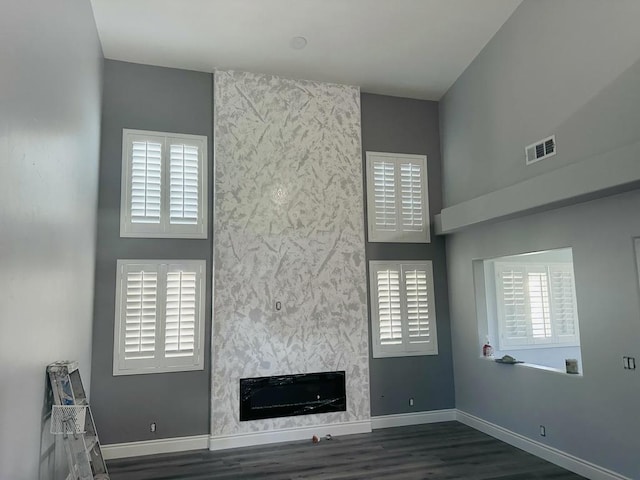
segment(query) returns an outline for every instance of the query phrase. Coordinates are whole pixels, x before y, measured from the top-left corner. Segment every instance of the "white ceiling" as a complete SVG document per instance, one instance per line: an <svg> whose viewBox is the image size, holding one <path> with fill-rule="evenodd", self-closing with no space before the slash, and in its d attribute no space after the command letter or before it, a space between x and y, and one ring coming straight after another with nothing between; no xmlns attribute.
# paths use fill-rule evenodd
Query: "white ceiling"
<svg viewBox="0 0 640 480"><path fill-rule="evenodd" d="M357 85L367 92L436 100L442 96L519 5L522 0L91 0L105 57L125 61L209 72L217 68L276 74L282 76ZM305 36L309 44L302 50L291 49L290 42L294 36Z"/></svg>

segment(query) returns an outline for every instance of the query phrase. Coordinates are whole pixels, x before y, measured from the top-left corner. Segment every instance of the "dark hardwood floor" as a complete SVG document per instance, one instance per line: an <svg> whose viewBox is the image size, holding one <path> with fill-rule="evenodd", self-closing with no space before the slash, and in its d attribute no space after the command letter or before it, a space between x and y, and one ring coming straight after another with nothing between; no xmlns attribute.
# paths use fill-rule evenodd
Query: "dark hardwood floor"
<svg viewBox="0 0 640 480"><path fill-rule="evenodd" d="M329 441L324 439L318 444L307 441L211 452L206 450L194 452L159 455L109 461L108 465L111 480L149 480L174 479L195 480L250 479L273 480L314 479L319 480L338 479L342 480L367 479L415 480L419 479L510 480L545 479L567 480L583 478L457 422L446 422L433 424L385 429L366 434L337 437Z"/></svg>

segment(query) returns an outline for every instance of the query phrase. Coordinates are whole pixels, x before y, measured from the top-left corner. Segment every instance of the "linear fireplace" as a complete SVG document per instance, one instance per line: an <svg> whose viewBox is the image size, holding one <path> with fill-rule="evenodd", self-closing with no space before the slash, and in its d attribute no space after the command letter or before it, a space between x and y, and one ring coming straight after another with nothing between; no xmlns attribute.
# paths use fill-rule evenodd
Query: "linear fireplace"
<svg viewBox="0 0 640 480"><path fill-rule="evenodd" d="M244 421L270 418L342 411L346 411L345 372L340 370L335 372L326 372L240 379L240 420Z"/></svg>

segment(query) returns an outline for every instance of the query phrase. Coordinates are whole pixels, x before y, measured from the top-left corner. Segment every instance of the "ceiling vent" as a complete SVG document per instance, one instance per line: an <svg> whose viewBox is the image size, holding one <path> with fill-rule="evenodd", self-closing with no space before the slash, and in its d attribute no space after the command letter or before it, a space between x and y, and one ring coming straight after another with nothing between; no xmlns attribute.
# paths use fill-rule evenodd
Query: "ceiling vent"
<svg viewBox="0 0 640 480"><path fill-rule="evenodd" d="M549 137L530 145L525 148L526 156L526 164L529 165L552 156L556 154L556 145L555 134Z"/></svg>

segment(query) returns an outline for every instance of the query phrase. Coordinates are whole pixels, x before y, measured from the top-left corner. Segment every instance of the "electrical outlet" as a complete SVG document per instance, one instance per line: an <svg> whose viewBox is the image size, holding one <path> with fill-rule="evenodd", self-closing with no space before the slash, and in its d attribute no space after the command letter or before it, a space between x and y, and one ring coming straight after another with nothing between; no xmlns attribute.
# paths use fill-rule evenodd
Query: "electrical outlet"
<svg viewBox="0 0 640 480"><path fill-rule="evenodd" d="M410 406L414 406L414 398L410 398L409 400L409 404Z"/></svg>
<svg viewBox="0 0 640 480"><path fill-rule="evenodd" d="M629 370L635 370L636 366L635 357L631 357L623 356L623 368Z"/></svg>
<svg viewBox="0 0 640 480"><path fill-rule="evenodd" d="M150 425L150 432L155 433L156 431L156 422L152 422Z"/></svg>
<svg viewBox="0 0 640 480"><path fill-rule="evenodd" d="M540 436L545 437L546 437L546 427L544 425L540 425Z"/></svg>

